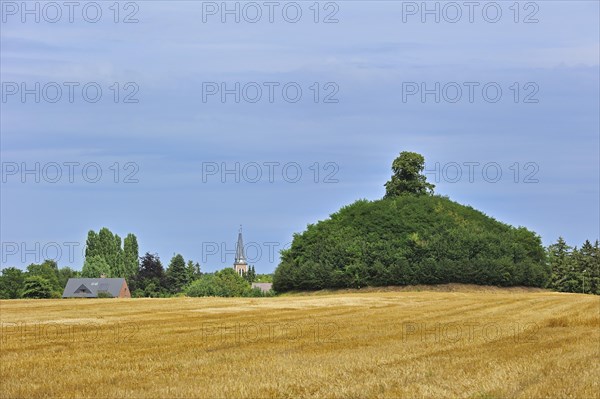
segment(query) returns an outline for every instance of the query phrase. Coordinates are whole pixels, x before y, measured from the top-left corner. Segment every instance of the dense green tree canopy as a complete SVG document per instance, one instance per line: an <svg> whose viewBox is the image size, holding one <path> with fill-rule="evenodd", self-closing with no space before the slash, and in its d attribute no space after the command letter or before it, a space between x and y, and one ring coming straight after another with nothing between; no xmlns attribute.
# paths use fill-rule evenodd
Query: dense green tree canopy
<svg viewBox="0 0 600 399"><path fill-rule="evenodd" d="M52 286L49 281L45 278L41 276L37 275L33 275L25 278L24 289L22 295L23 298L40 299L51 298L53 291Z"/></svg>
<svg viewBox="0 0 600 399"><path fill-rule="evenodd" d="M587 239L579 250L568 245L562 237L559 237L556 243L548 246L548 259L552 272L550 287L555 290L563 292L572 292L596 294L600 294L600 245L597 239L593 246Z"/></svg>
<svg viewBox="0 0 600 399"><path fill-rule="evenodd" d="M40 264L30 264L27 268L27 276L39 276L44 278L50 285L53 292L58 292L62 293L62 289L65 287L61 285L59 278L59 271L57 263L53 260L46 260Z"/></svg>
<svg viewBox="0 0 600 399"><path fill-rule="evenodd" d="M166 280L165 271L161 261L157 254L152 254L147 252L141 259L138 273L134 282L134 287L144 292L146 296L161 296L163 291L166 287Z"/></svg>
<svg viewBox="0 0 600 399"><path fill-rule="evenodd" d="M104 257L99 255L95 255L86 259L81 272L82 277L87 278L98 278L104 275L106 278L119 277L112 274L112 270L107 262Z"/></svg>
<svg viewBox="0 0 600 399"><path fill-rule="evenodd" d="M20 269L13 267L8 267L3 269L2 270L2 275L0 278L0 299L15 299L21 297L25 276L25 275Z"/></svg>

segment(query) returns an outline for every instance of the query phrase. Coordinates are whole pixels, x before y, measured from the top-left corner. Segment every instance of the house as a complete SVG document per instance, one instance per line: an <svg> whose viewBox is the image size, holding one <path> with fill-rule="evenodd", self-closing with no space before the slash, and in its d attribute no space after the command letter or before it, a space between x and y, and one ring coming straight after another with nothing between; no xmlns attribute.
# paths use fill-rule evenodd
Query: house
<svg viewBox="0 0 600 399"><path fill-rule="evenodd" d="M62 296L64 298L73 298L77 297L86 298L97 298L99 294L103 294L120 298L130 298L131 296L126 282L124 278L70 278L67 283Z"/></svg>
<svg viewBox="0 0 600 399"><path fill-rule="evenodd" d="M251 284L252 288L258 288L262 290L260 291L266 292L270 291L272 288L273 283L258 283L256 282Z"/></svg>

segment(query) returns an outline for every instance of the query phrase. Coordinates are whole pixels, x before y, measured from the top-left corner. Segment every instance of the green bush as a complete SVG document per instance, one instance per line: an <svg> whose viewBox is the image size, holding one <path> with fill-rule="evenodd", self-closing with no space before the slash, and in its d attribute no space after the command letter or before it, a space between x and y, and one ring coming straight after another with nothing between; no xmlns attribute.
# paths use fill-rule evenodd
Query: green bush
<svg viewBox="0 0 600 399"><path fill-rule="evenodd" d="M21 297L24 286L24 281L26 276L20 269L13 267L8 267L3 269L2 269L0 277L0 299L16 299Z"/></svg>
<svg viewBox="0 0 600 399"><path fill-rule="evenodd" d="M252 297L262 297L264 296L263 292L260 288L256 287L250 290L247 296Z"/></svg>
<svg viewBox="0 0 600 399"><path fill-rule="evenodd" d="M203 274L200 278L196 280L189 284L185 292L187 296L194 297L220 296L215 282L215 278L214 274Z"/></svg>
<svg viewBox="0 0 600 399"><path fill-rule="evenodd" d="M25 277L24 284L24 289L22 295L23 298L41 299L52 298L52 286L50 282L45 278L37 275Z"/></svg>
<svg viewBox="0 0 600 399"><path fill-rule="evenodd" d="M97 298L113 298L113 295L107 291L98 291L97 296Z"/></svg>
<svg viewBox="0 0 600 399"><path fill-rule="evenodd" d="M251 293L250 285L244 278L239 275L231 268L227 268L212 274L203 274L200 278L189 284L185 291L187 296L196 297L214 296L225 297L238 297L247 296Z"/></svg>

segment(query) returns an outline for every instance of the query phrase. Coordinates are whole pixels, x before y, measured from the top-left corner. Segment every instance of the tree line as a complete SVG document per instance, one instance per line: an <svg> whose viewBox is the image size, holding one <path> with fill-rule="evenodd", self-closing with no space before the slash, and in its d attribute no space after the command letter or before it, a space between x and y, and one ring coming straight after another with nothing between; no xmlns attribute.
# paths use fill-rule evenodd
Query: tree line
<svg viewBox="0 0 600 399"><path fill-rule="evenodd" d="M251 284L256 278L254 266L250 267L248 273L239 276L231 267L212 273L201 273L200 265L189 260L186 263L182 255L176 254L170 261L168 267L164 268L158 254L146 253L141 259L137 274L130 279L130 289L134 297L165 297L186 295L187 296L262 296L262 291L252 289Z"/></svg>
<svg viewBox="0 0 600 399"><path fill-rule="evenodd" d="M205 296L263 296L262 291L251 289L251 282L272 279L271 275L257 275L254 266L250 266L248 272L240 276L231 267L215 273L202 273L198 262L186 261L181 254L174 255L165 269L159 256L148 252L140 257L136 235L129 233L123 241L118 234L114 234L107 228L102 228L97 232L90 230L87 235L84 264L80 272L67 267L59 268L55 261L47 260L40 264L30 264L24 272L16 267L3 268L0 278L0 299L33 298L60 298L69 278L81 277L86 278L125 278L133 297L168 297L176 295Z"/></svg>
<svg viewBox="0 0 600 399"><path fill-rule="evenodd" d="M273 282L273 274L256 274L253 267L249 268L255 276L250 273L240 277L231 267L214 273L201 273L199 264L191 261L185 262L182 255L175 255L165 270L157 254L146 253L141 259L136 273L127 280L134 297L167 297L175 295L197 296L272 296L274 292L264 294L257 289L250 289L250 282ZM569 246L563 238L559 237L558 241L545 249L544 261L550 273L548 279L542 287L561 292L583 293L600 295L600 247L598 239L593 245L587 239L580 248ZM0 278L0 299L35 298L60 298L63 290L69 278L82 277L82 273L67 267L59 267L54 260L47 260L40 264L30 264L25 271L14 267L3 268ZM324 287L322 283L315 282L313 276L311 285L304 285L302 289L312 290ZM87 277L100 277L100 274L88 274ZM355 286L360 286L360 281L355 278ZM105 273L103 269L98 273Z"/></svg>

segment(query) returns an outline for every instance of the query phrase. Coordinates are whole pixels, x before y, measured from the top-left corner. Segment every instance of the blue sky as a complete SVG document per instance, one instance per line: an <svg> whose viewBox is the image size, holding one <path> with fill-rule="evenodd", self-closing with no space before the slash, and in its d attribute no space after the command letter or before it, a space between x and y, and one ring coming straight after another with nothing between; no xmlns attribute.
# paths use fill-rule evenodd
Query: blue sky
<svg viewBox="0 0 600 399"><path fill-rule="evenodd" d="M436 192L472 206L501 221L535 230L546 245L562 235L572 245L599 238L599 4L595 1L554 1L520 2L517 16L512 2L479 2L469 22L468 9L462 5L460 19L446 2L427 2L429 9L440 8L439 21L421 9L421 2L349 1L320 2L317 24L313 2L278 2L270 23L267 8L257 1L263 16L256 24L245 21L255 15L245 2L239 2L240 22L218 10L222 2L160 1L121 2L116 24L113 2L97 2L103 15L93 24L94 10L81 1L70 23L66 7L56 23L48 22L57 14L43 2L38 3L40 22L21 8L21 2L3 2L0 29L2 98L0 115L2 171L1 214L2 265L23 267L47 255L58 258L59 265L81 268L86 231L106 226L123 237L130 231L137 235L141 251L158 252L166 265L175 252L199 262L206 272L232 265L238 227L242 223L249 257L259 272L272 272L277 264L277 250L290 244L293 234L359 198L376 199L382 197L392 161L400 151L417 151L426 157L429 180L437 180ZM240 99L207 94L208 86L233 89L238 81ZM82 86L93 89L100 86L102 94L94 104L83 99ZM411 86L434 91L424 97L406 92ZM54 103L55 85L62 87L62 97ZM298 23L290 23L296 9L303 11ZM297 102L291 102L297 86L303 91ZM260 100L254 102L257 85L263 91ZM467 165L473 162L474 174L470 182ZM68 99L68 84L73 86L73 102ZM132 13L137 23L123 23ZM37 81L41 101L34 101ZM273 87L273 102L268 101L269 86ZM472 102L468 97L469 84L474 88ZM128 93L137 103L123 102ZM323 23L328 15L338 23ZM34 92L21 97L23 87ZM463 177L454 175L459 164ZM222 175L222 167L235 171ZM463 92L456 100L456 86ZM262 176L255 179L258 164ZM26 3L34 11L36 2Z"/></svg>

